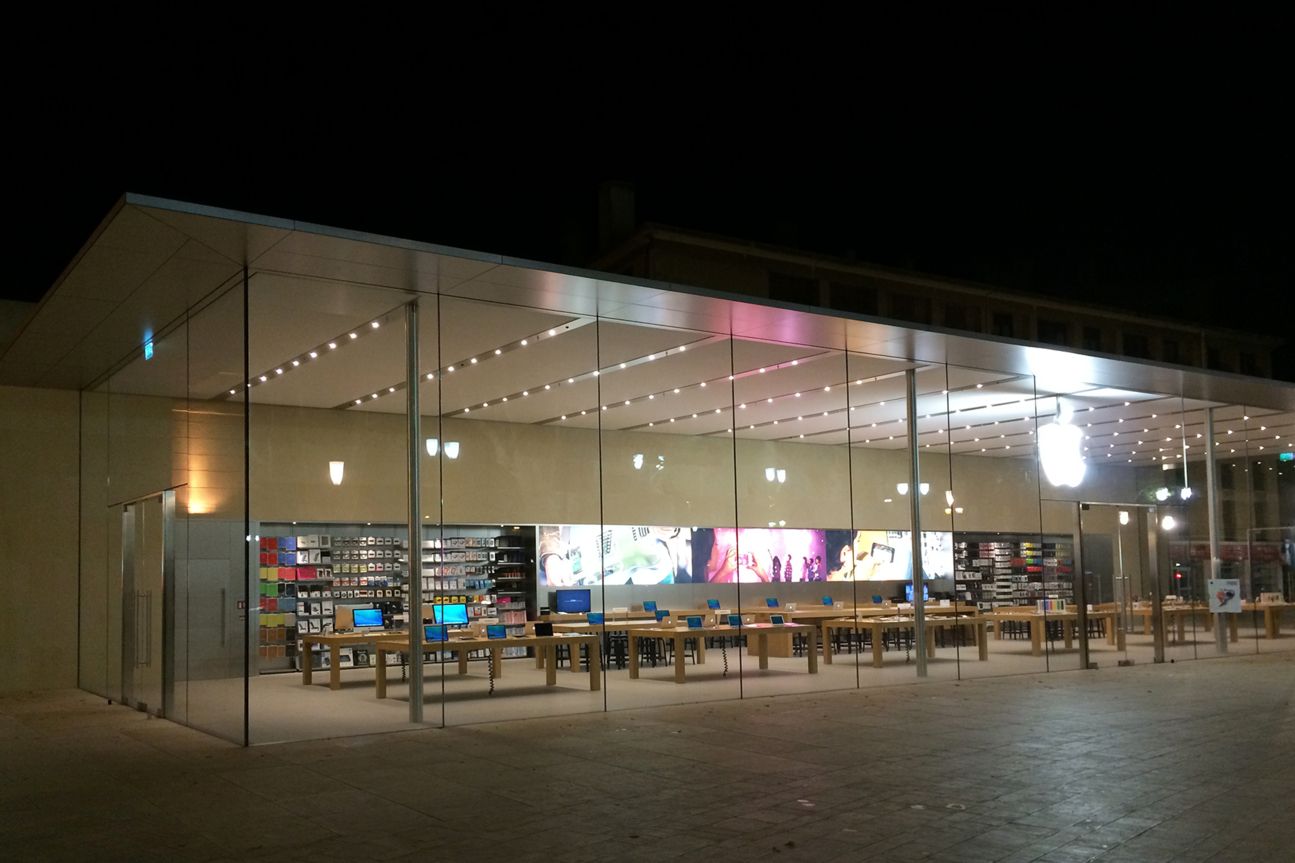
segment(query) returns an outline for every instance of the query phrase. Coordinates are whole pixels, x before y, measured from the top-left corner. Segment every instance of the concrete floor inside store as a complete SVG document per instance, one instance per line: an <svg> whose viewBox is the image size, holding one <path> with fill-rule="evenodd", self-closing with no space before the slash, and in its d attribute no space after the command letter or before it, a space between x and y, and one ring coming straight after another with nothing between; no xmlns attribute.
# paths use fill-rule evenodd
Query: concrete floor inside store
<svg viewBox="0 0 1295 863"><path fill-rule="evenodd" d="M1056 673L886 686L891 669L859 669L877 687L649 708L659 689L675 700L709 688L654 679L620 682L626 709L502 722L538 699L502 692L493 699L495 722L242 748L74 690L0 696L0 842L23 860L416 860L458 858L554 861L697 859L1016 861L1287 861L1295 844L1290 805L1295 769L1295 650L1212 661ZM360 695L360 687L302 689L298 680L291 703L323 719ZM463 697L447 684L448 702L466 718L480 699ZM778 670L767 681L801 681L809 675ZM269 714L272 696L254 690L254 700ZM384 707L401 716L407 705L397 697ZM266 679L264 689L287 687L282 676ZM468 678L463 690L488 682ZM602 702L587 690L575 697Z"/></svg>

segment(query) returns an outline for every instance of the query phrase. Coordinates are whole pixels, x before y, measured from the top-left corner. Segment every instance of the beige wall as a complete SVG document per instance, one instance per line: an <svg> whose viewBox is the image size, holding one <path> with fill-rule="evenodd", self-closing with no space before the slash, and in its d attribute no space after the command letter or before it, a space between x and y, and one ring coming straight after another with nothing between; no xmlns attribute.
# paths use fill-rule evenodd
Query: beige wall
<svg viewBox="0 0 1295 863"><path fill-rule="evenodd" d="M4 456L0 463L0 547L6 556L0 572L0 655L0 692L76 686L77 657L77 581L78 393L72 392L0 387L0 438Z"/></svg>

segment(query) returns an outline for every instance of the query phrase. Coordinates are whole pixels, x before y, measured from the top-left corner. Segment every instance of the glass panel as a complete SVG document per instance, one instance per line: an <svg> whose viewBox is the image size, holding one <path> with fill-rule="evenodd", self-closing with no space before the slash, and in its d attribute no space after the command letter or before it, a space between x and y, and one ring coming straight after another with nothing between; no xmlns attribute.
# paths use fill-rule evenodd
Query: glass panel
<svg viewBox="0 0 1295 863"><path fill-rule="evenodd" d="M948 373L948 418L954 500L952 517L959 580L984 619L987 632L987 659L981 662L979 650L964 650L959 668L963 677L1042 672L1050 667L1074 665L1073 598L1067 571L1073 559L1069 520L1049 507L1049 534L1043 534L1035 443L1040 414L1055 414L1055 397L1037 398L1034 378L994 371L951 367Z"/></svg>
<svg viewBox="0 0 1295 863"><path fill-rule="evenodd" d="M744 631L729 626L729 614L741 615L751 600L743 595L743 579L752 577L753 567L743 566L735 519L733 415L734 356L742 373L755 373L747 366L772 360L760 357L761 345L682 327L646 327L626 320L599 319L599 386L602 486L603 576L599 582L609 654L607 700L609 709L739 697ZM689 634L690 619L699 628Z"/></svg>
<svg viewBox="0 0 1295 863"><path fill-rule="evenodd" d="M177 661L177 689L183 684L189 725L241 742L244 736L244 670L246 611L242 604L248 598L249 572L244 468L245 416L240 382L244 370L243 289L240 279L236 286L197 312L189 320L188 412L185 416L188 460L188 484L177 491L176 574L177 620L176 641L183 646L184 662Z"/></svg>
<svg viewBox="0 0 1295 863"><path fill-rule="evenodd" d="M916 673L915 632L911 612L904 608L907 587L911 587L911 467L907 424L908 408L906 371L914 365L908 361L851 353L849 359L851 419L850 426L851 528L849 558L853 572L856 627L827 640L827 650L854 652L853 663L861 686L878 686L910 681ZM943 401L944 368L924 367L918 373L918 393L935 393ZM926 423L942 422L943 407L927 410L923 400L921 414L933 413L933 419L919 422L920 439L940 450L942 434L933 434Z"/></svg>
<svg viewBox="0 0 1295 863"><path fill-rule="evenodd" d="M838 663L818 659L825 621L849 618L855 604L854 585L844 580L853 571L842 567L852 558L854 547L849 493L851 452L847 444L850 391L846 353L809 345L740 339L734 343L737 533L716 530L716 547L734 558L744 616L751 617L742 664L743 694L748 697L857 686L857 674L852 662ZM824 648L830 653L834 638L828 638Z"/></svg>
<svg viewBox="0 0 1295 863"><path fill-rule="evenodd" d="M446 556L463 554L467 581L458 594L466 599L471 631L487 638L462 661L442 662L434 679L443 693L445 723L452 725L605 709L599 639L585 631L566 637L560 624L577 623L581 630L589 612L602 613L603 603L596 575L606 563L599 543L598 328L595 318L564 311L441 296L439 314L441 382L439 467L444 501L437 537ZM504 641L490 645L491 626ZM572 611L559 620L548 617L564 609ZM548 625L557 626L556 635L543 634ZM537 560L544 576L536 585Z"/></svg>
<svg viewBox="0 0 1295 863"><path fill-rule="evenodd" d="M252 743L367 733L408 727L408 704L398 686L385 698L377 698L376 663L390 661L389 677L403 677L402 652L382 650L384 637L408 631L404 589L409 568L407 541L406 293L359 285L258 272L251 277L249 304L251 511L254 561L253 650L249 705Z"/></svg>
<svg viewBox="0 0 1295 863"><path fill-rule="evenodd" d="M1255 634L1258 650L1264 653L1295 649L1295 522L1295 464L1292 441L1295 436L1295 414L1248 406L1244 414L1251 514L1245 555L1249 563L1249 590L1242 590L1250 601L1243 606Z"/></svg>

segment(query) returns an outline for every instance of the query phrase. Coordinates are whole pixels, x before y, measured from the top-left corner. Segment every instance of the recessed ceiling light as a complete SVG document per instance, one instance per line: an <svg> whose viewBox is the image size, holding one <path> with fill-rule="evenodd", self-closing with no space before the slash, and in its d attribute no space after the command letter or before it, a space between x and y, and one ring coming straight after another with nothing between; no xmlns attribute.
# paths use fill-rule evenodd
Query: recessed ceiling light
<svg viewBox="0 0 1295 863"><path fill-rule="evenodd" d="M569 384L573 384L574 383L574 379L572 378L568 378L568 382ZM547 390L547 385L546 388Z"/></svg>
<svg viewBox="0 0 1295 863"><path fill-rule="evenodd" d="M551 329L547 332L549 336L554 336L557 332L553 329Z"/></svg>
<svg viewBox="0 0 1295 863"><path fill-rule="evenodd" d="M977 385L976 383L976 388L979 389L983 388L983 384L982 383L978 383Z"/></svg>
<svg viewBox="0 0 1295 863"><path fill-rule="evenodd" d="M470 363L472 364L476 364L478 363L478 359L474 357L470 359Z"/></svg>
<svg viewBox="0 0 1295 863"><path fill-rule="evenodd" d="M547 384L545 384L544 388L545 390L549 390L551 389L551 385Z"/></svg>
<svg viewBox="0 0 1295 863"><path fill-rule="evenodd" d="M261 375L258 379L262 382L266 382L267 380L267 376L265 375Z"/></svg>
<svg viewBox="0 0 1295 863"><path fill-rule="evenodd" d="M625 406L627 406L631 404L631 401L629 400L625 400L624 403Z"/></svg>
<svg viewBox="0 0 1295 863"><path fill-rule="evenodd" d="M699 385L700 387L704 388L708 385L705 381L701 381Z"/></svg>
<svg viewBox="0 0 1295 863"><path fill-rule="evenodd" d="M455 371L455 366L452 365L448 367L447 372L451 372Z"/></svg>
<svg viewBox="0 0 1295 863"><path fill-rule="evenodd" d="M528 344L528 339L524 339L520 342L521 346L527 346Z"/></svg>
<svg viewBox="0 0 1295 863"><path fill-rule="evenodd" d="M310 358L313 359L318 357L318 353L315 351L311 351L309 354Z"/></svg>
<svg viewBox="0 0 1295 863"><path fill-rule="evenodd" d="M349 334L349 339L354 339L358 338L358 334L354 332L353 332Z"/></svg>
<svg viewBox="0 0 1295 863"><path fill-rule="evenodd" d="M716 408L714 412L717 414L721 413L721 409L720 408Z"/></svg>
<svg viewBox="0 0 1295 863"><path fill-rule="evenodd" d="M773 399L772 397L768 398L767 397L766 403L772 403Z"/></svg>
<svg viewBox="0 0 1295 863"><path fill-rule="evenodd" d="M759 369L759 373L763 374L764 373L766 372L766 368L762 367L760 368Z"/></svg>
<svg viewBox="0 0 1295 863"><path fill-rule="evenodd" d="M824 392L830 392L831 388L830 386L825 386L824 388Z"/></svg>
<svg viewBox="0 0 1295 863"><path fill-rule="evenodd" d="M232 395L236 394L236 390L235 389L231 389L229 392L231 396Z"/></svg>
<svg viewBox="0 0 1295 863"><path fill-rule="evenodd" d="M678 388L674 388L673 392L676 394L678 394L680 393L680 389Z"/></svg>
<svg viewBox="0 0 1295 863"><path fill-rule="evenodd" d="M687 350L686 346L680 346L679 349L680 352L683 352Z"/></svg>
<svg viewBox="0 0 1295 863"><path fill-rule="evenodd" d="M356 399L355 402L356 405L358 405L362 404L362 399Z"/></svg>
<svg viewBox="0 0 1295 863"><path fill-rule="evenodd" d="M561 419L564 420L567 418L566 415L561 415Z"/></svg>
<svg viewBox="0 0 1295 863"><path fill-rule="evenodd" d="M374 393L370 395L372 399L375 399L379 397L377 393Z"/></svg>
<svg viewBox="0 0 1295 863"><path fill-rule="evenodd" d="M623 362L619 364L619 366L621 369L625 369L626 367L626 363Z"/></svg>
<svg viewBox="0 0 1295 863"><path fill-rule="evenodd" d="M433 380L434 378L434 373L429 373L425 376L427 380Z"/></svg>
<svg viewBox="0 0 1295 863"><path fill-rule="evenodd" d="M524 396L522 397L527 397L529 394L530 393L526 390L524 390L522 394Z"/></svg>
<svg viewBox="0 0 1295 863"><path fill-rule="evenodd" d="M282 375L284 371L282 368L276 368L275 372L277 376L278 375Z"/></svg>
<svg viewBox="0 0 1295 863"><path fill-rule="evenodd" d="M388 393L393 393L396 391L395 388L396 387L389 387Z"/></svg>

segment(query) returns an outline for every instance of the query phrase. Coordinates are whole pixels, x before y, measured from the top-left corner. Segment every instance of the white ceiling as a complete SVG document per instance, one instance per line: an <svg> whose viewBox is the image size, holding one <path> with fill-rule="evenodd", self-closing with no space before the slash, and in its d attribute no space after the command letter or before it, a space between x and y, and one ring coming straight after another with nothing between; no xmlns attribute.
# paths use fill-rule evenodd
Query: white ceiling
<svg viewBox="0 0 1295 863"><path fill-rule="evenodd" d="M1090 459L1143 463L1203 452L1204 408L1221 405L1219 445L1227 450L1286 448L1295 434L1295 386L1134 362L760 305L677 286L651 285L472 253L158 201L125 202L113 213L0 361L0 383L84 387L114 368L113 391L194 398L243 398L242 293L243 261L250 265L247 350L253 403L403 413L406 372L404 306L415 298L419 308L420 398L424 412L481 420L679 434L726 435L735 427L740 438L888 448L907 447L905 369L917 368L919 446L992 456L1030 455L1037 423L1051 421L1059 396L1086 432ZM154 359L146 363L138 352L146 333L157 333ZM184 327L166 328L200 302Z"/></svg>

